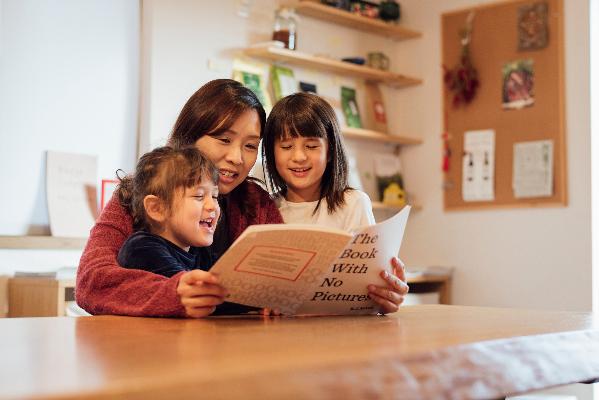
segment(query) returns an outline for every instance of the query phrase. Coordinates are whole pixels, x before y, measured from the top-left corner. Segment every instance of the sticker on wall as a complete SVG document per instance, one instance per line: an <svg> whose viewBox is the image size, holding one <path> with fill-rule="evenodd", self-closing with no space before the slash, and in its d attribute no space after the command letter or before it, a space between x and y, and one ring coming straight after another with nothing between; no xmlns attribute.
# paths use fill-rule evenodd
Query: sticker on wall
<svg viewBox="0 0 599 400"><path fill-rule="evenodd" d="M539 141L514 143L513 172L512 184L515 198L549 197L553 195L553 140L543 140Z"/></svg>
<svg viewBox="0 0 599 400"><path fill-rule="evenodd" d="M518 60L505 64L502 71L503 84L502 85L502 105L504 109L520 109L533 105L535 101L534 96L534 70L532 58L525 60Z"/></svg>
<svg viewBox="0 0 599 400"><path fill-rule="evenodd" d="M462 175L462 194L464 201L487 201L494 200L494 165L495 143L495 130L478 130L476 131L467 131L464 135L464 146Z"/></svg>
<svg viewBox="0 0 599 400"><path fill-rule="evenodd" d="M548 40L548 26L547 22L548 6L546 2L539 2L533 4L521 6L518 10L518 50L523 51L542 49L547 46Z"/></svg>

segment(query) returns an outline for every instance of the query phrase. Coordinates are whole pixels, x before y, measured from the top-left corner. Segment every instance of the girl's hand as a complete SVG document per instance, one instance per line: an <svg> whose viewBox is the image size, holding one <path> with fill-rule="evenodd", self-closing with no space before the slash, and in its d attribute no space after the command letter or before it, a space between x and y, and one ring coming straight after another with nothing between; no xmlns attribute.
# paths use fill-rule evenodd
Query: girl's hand
<svg viewBox="0 0 599 400"><path fill-rule="evenodd" d="M200 318L205 317L213 313L217 305L223 303L226 295L226 290L219 284L217 276L209 272L198 270L192 270L181 275L177 288L177 294L179 295L181 303L185 308L187 316L191 318Z"/></svg>
<svg viewBox="0 0 599 400"><path fill-rule="evenodd" d="M396 257L392 257L391 262L393 269L393 274L391 274L386 271L381 271L381 277L387 282L387 286L384 287L372 285L368 285L369 294L370 298L380 305L380 310L382 314L397 312L405 297L409 290L406 280L404 270L404 264Z"/></svg>

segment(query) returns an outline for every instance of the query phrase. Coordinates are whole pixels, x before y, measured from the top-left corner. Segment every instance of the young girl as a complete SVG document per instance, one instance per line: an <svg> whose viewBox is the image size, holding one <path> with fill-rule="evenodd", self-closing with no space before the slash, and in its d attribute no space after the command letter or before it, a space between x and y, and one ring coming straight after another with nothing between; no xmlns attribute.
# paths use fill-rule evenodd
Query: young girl
<svg viewBox="0 0 599 400"><path fill-rule="evenodd" d="M117 259L120 265L127 268L140 269L170 277L182 271L188 271L196 269L208 271L214 262L213 256L206 246L211 246L220 211L218 200L218 171L212 162L208 160L194 147L179 149L168 147L160 147L140 157L134 174L122 178L117 193L121 205L130 211L133 221L134 233L126 240L119 252Z"/></svg>
<svg viewBox="0 0 599 400"><path fill-rule="evenodd" d="M371 200L364 192L351 188L348 184L348 170L346 153L340 137L340 128L335 114L331 106L319 96L305 93L298 93L286 97L277 103L271 112L266 123L263 144L263 160L272 192L279 194L278 202L279 210L286 223L311 223L335 227L346 230L350 230L374 223Z"/></svg>
<svg viewBox="0 0 599 400"><path fill-rule="evenodd" d="M365 193L348 186L348 167L344 148L340 135L340 127L333 109L326 101L314 94L297 93L281 99L273 108L267 120L263 140L263 163L271 190L279 195L278 204L283 220L287 223L314 223L349 230L374 223L371 201ZM408 291L402 264L397 257L393 257L391 263L394 275L382 270L381 277L388 286L368 285L369 297L380 305L381 313L396 312Z"/></svg>

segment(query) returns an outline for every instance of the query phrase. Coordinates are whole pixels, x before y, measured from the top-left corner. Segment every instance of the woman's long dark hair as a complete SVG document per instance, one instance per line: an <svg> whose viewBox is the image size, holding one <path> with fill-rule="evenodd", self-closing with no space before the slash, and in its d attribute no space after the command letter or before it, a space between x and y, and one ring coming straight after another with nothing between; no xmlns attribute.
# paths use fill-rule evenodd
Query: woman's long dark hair
<svg viewBox="0 0 599 400"><path fill-rule="evenodd" d="M194 145L196 141L205 135L215 135L228 130L243 113L249 110L253 110L257 112L260 122L260 134L262 138L266 121L265 110L256 95L248 88L236 81L229 79L217 79L206 83L191 96L184 106L179 115L168 140L168 145L177 148ZM229 194L229 200L237 203L244 214L255 217L255 206L246 194L246 182L243 182ZM254 180L250 176L249 180Z"/></svg>
<svg viewBox="0 0 599 400"><path fill-rule="evenodd" d="M317 137L325 139L328 144L328 161L322 179L320 189L320 198L315 208L314 213L319 209L322 198L326 198L328 213L331 214L345 203L344 194L347 190L351 190L348 184L348 167L347 158L341 136L338 120L332 107L323 99L317 95L305 93L296 93L280 100L273 108L269 116L265 127L262 148L264 169L267 173L269 186L271 190L285 196L287 192L287 184L277 171L274 153L275 140L290 137Z"/></svg>

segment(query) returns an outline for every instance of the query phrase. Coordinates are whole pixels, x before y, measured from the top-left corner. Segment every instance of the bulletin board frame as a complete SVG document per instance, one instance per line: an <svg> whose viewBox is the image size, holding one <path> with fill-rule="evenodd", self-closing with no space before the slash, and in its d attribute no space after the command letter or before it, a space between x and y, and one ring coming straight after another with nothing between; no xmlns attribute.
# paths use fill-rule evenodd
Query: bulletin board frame
<svg viewBox="0 0 599 400"><path fill-rule="evenodd" d="M444 210L449 211L528 207L567 207L567 176L565 120L563 0L507 0L501 2L472 7L442 14L441 21L442 65L451 69L460 62L461 50L459 31L465 27L468 15L473 11L470 51L472 62L478 73L480 87L471 103L454 107L451 92L443 83L444 126L449 157L449 168L444 174ZM491 129L495 131L494 199L485 201L464 201L462 191L462 158L464 154L464 132ZM513 180L514 143L552 139L553 145L553 193L549 197L518 198L514 197ZM502 69L505 64L518 60L531 60L534 68L533 105L519 109L505 109L502 104ZM548 35L547 45L542 49L518 51L518 11L520 7L546 2Z"/></svg>

